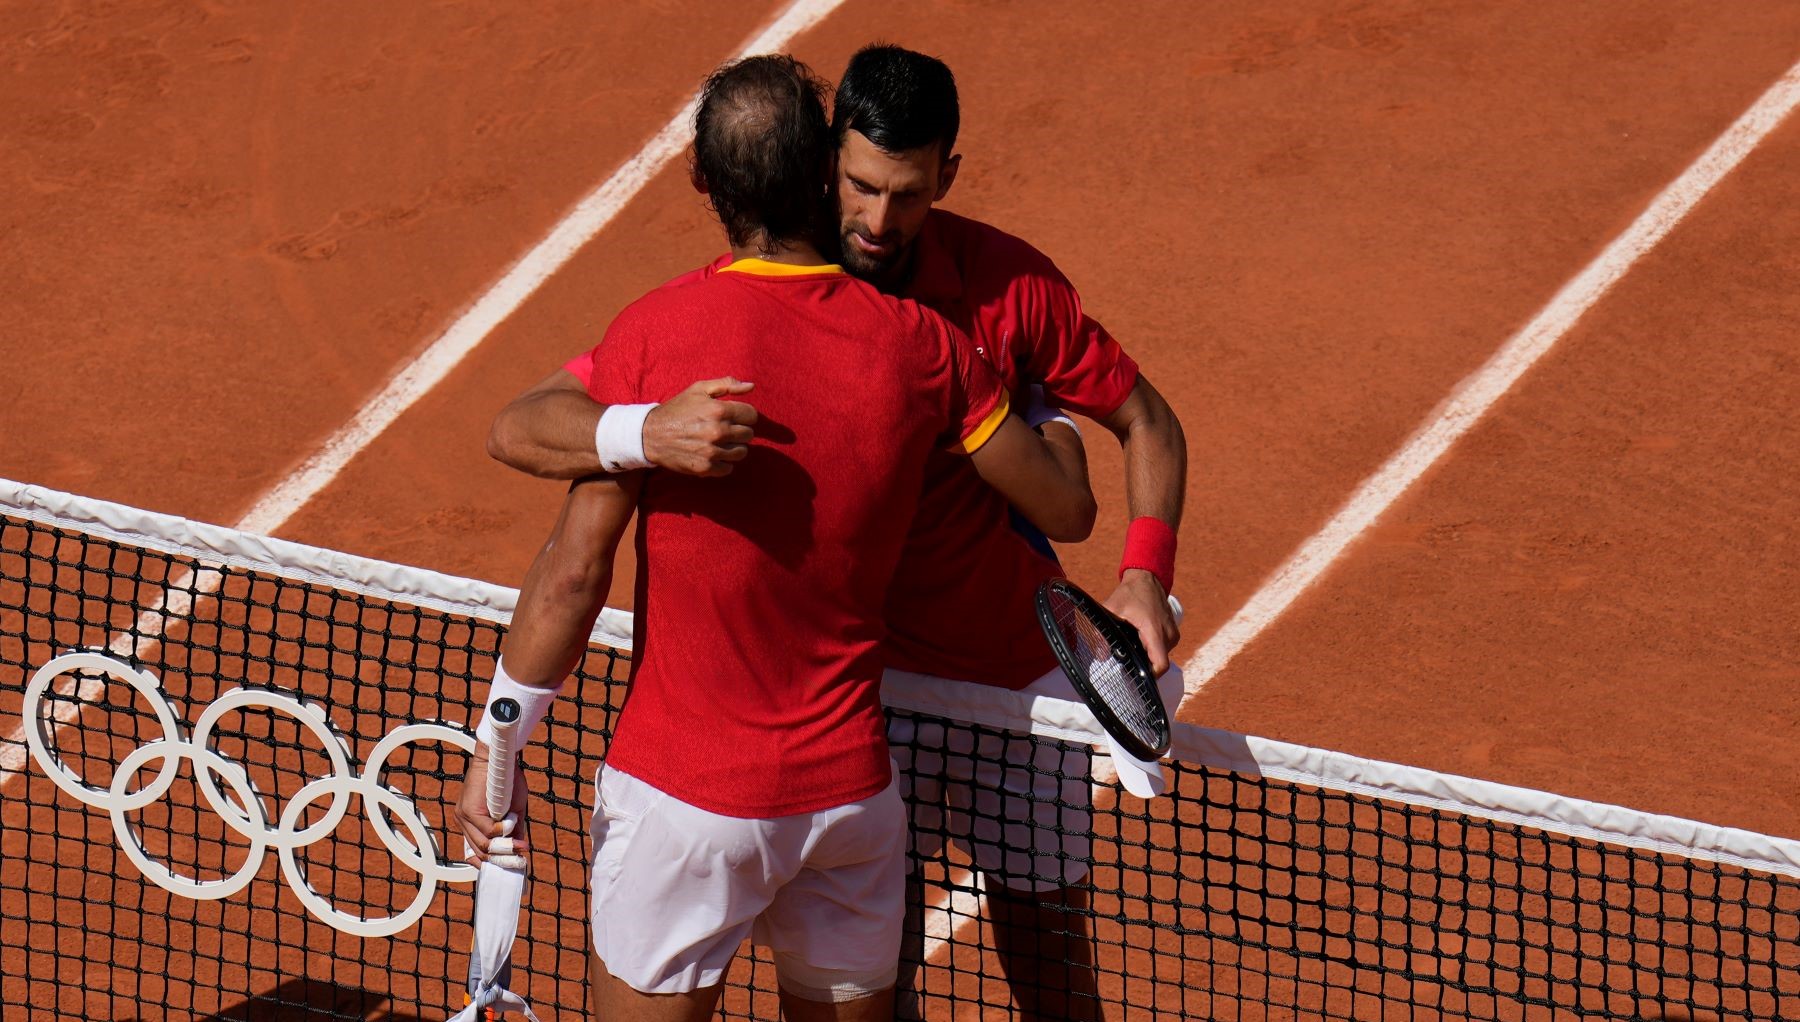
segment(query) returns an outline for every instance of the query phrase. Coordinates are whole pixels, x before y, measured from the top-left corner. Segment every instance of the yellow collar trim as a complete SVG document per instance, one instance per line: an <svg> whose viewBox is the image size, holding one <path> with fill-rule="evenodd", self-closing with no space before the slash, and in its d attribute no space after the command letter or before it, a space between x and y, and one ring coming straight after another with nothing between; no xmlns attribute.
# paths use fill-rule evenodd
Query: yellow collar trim
<svg viewBox="0 0 1800 1022"><path fill-rule="evenodd" d="M759 276L767 276L772 277L829 274L841 274L845 272L839 264L800 265L774 262L754 257L737 260L721 268L718 272L741 272Z"/></svg>

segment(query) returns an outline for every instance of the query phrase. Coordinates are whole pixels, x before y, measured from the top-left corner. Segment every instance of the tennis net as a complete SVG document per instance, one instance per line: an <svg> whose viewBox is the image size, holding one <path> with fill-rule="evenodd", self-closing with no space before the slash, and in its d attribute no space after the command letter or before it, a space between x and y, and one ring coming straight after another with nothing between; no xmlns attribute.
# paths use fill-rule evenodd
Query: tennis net
<svg viewBox="0 0 1800 1022"><path fill-rule="evenodd" d="M0 480L0 1016L39 1019L441 1019L461 1006L473 885L444 826L471 719L512 607L513 591ZM1032 947L998 948L993 918L1017 900L989 887L958 844L917 864L924 881L910 960L920 964L909 1009L931 1019L1073 1015L1059 1000L1091 987L1107 1019L1800 1019L1800 843L1179 724L1169 796L1146 802L1097 786L1080 896ZM629 617L608 611L577 677L523 762L534 797L534 875L514 956L515 978L545 1019L585 1017L587 828L592 779L625 695ZM980 743L1008 755L1024 730L1066 745L1065 766L1083 786L1095 727L1081 706L918 677L888 687L883 699L941 761ZM772 966L747 952L730 974L722 1018L776 1019ZM1090 960L1071 971L1032 956L1074 946Z"/></svg>

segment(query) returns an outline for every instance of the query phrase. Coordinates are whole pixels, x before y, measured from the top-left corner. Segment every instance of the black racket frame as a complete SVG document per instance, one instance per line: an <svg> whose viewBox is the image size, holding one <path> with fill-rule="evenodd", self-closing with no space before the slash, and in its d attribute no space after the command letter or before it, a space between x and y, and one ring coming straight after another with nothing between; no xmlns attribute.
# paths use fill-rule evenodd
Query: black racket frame
<svg viewBox="0 0 1800 1022"><path fill-rule="evenodd" d="M1072 582L1062 578L1045 581L1037 591L1035 602L1040 625L1061 668L1115 745L1140 760L1157 760L1168 752L1173 738L1167 713L1146 652L1135 628L1106 609L1102 604ZM1115 662L1152 707L1161 743L1153 748L1135 736L1088 677L1089 664L1080 663L1065 640L1053 609L1053 601L1059 597L1070 602L1076 610L1088 618L1107 642Z"/></svg>

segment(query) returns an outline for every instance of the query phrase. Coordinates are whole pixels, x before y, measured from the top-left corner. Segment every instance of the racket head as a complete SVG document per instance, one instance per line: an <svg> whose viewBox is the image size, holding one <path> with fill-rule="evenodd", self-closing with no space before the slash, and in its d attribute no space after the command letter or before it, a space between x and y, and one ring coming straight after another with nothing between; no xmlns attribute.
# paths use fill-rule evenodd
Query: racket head
<svg viewBox="0 0 1800 1022"><path fill-rule="evenodd" d="M1107 611L1098 601L1066 579L1053 579L1040 586L1035 599L1039 622L1053 652L1067 677L1116 746L1141 760L1157 760L1169 751L1172 738L1170 722L1145 650L1135 628Z"/></svg>

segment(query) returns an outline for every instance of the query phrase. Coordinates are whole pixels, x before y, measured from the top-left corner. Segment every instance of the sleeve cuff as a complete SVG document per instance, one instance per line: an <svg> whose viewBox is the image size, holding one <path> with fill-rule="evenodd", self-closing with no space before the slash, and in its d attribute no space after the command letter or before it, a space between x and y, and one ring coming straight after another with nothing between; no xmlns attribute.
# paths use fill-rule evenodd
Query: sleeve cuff
<svg viewBox="0 0 1800 1022"><path fill-rule="evenodd" d="M1010 410L1010 400L1003 391L993 409L985 419L950 449L965 454L973 454L988 442L1004 421Z"/></svg>

